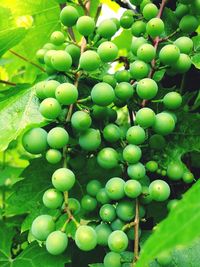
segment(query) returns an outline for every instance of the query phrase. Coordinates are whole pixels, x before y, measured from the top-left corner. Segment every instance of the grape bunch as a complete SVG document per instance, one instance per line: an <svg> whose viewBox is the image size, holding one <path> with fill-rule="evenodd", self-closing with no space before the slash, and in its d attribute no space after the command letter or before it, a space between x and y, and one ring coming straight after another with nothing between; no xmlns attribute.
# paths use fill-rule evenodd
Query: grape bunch
<svg viewBox="0 0 200 267"><path fill-rule="evenodd" d="M66 232L66 226L71 221L75 222L77 229L73 238L79 250L88 251L93 250L97 245L105 247L107 252L103 260L105 267L123 267L121 253L131 250L132 243L137 246L138 239L143 233L142 225L145 224L146 207L155 202L165 202L169 211L177 207L178 199L173 199L171 195L171 188L173 184L183 182L190 185L194 180L194 174L178 159L166 159L164 153L165 148L170 137L179 122L178 118L183 100L181 94L178 90L170 91L165 89L155 78L155 72L164 69L169 76L173 76L183 74L190 70L192 64L191 57L194 45L190 35L197 29L199 23L200 7L199 1L178 0L174 13L179 23L179 28L168 37L165 32L165 24L162 17L164 7L158 8L151 0L131 0L130 2L137 7L137 13L133 10L125 10L119 21L115 18L104 19L99 25L90 15L80 15L75 6L68 5L61 10L60 19L62 26L62 30L53 32L50 37L50 42L44 45L36 54L38 61L43 64L48 76L46 80L38 82L35 86L35 92L40 102L39 110L48 125L42 128L33 128L24 133L22 140L23 145L26 151L32 154L42 154L50 164L64 164L52 174L52 187L45 191L42 198L44 206L50 209L58 209L67 214L67 219L62 228L57 229L56 218L46 214L38 216L32 223L31 232L35 239L45 243L48 252L54 255L59 255L67 249L69 237ZM83 197L71 195L72 190L77 181L76 174L76 168L70 168L69 164L71 153L83 153L85 159L95 158L98 165L105 171L120 168L122 174L117 177L105 177L106 183L94 178L85 185L85 193ZM127 52L127 56L120 56L118 47L113 40L113 36L122 28L131 30L132 38L131 50ZM123 67L114 73L105 73L104 68L112 68L112 63L117 61L123 63ZM162 254L156 260L163 266L171 262L171 254ZM74 36L65 34L68 29L77 31L82 37L80 42L74 40ZM89 90L84 90L81 81L92 80L92 85ZM81 218L88 218L95 213L97 218L94 223L86 223ZM130 117L126 123L119 118L126 109ZM163 153L163 159L159 158L160 153ZM137 255L132 255L137 259Z"/></svg>

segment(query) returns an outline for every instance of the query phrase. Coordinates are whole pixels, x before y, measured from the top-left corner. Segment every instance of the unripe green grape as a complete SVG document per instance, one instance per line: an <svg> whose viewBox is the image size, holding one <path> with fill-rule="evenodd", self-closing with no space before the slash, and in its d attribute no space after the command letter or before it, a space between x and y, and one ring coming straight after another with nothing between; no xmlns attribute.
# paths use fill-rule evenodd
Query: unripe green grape
<svg viewBox="0 0 200 267"><path fill-rule="evenodd" d="M140 60L138 60L134 61L134 62L130 64L130 72L133 79L139 80L144 78L148 76L149 70L149 66L145 62Z"/></svg>
<svg viewBox="0 0 200 267"><path fill-rule="evenodd" d="M101 219L105 222L112 222L116 217L116 211L113 205L109 204L104 204L100 209L99 214Z"/></svg>
<svg viewBox="0 0 200 267"><path fill-rule="evenodd" d="M118 71L114 74L116 75L114 76L118 83L123 82L129 82L130 78L131 78L130 73L129 71L125 70L120 70L122 71Z"/></svg>
<svg viewBox="0 0 200 267"><path fill-rule="evenodd" d="M81 54L80 47L76 46L78 45L72 44L70 44L66 46L65 50L71 57L74 65L78 65L79 59Z"/></svg>
<svg viewBox="0 0 200 267"><path fill-rule="evenodd" d="M146 23L142 21L137 21L133 23L131 28L131 32L133 36L138 37L139 37L146 32Z"/></svg>
<svg viewBox="0 0 200 267"><path fill-rule="evenodd" d="M126 82L122 82L118 84L115 88L115 94L120 100L124 100L124 101L132 97L134 92L133 86L130 83Z"/></svg>
<svg viewBox="0 0 200 267"><path fill-rule="evenodd" d="M74 173L70 170L66 168L60 168L55 171L52 176L52 183L54 187L58 190L62 192L67 191L68 191L74 186L75 182L75 177Z"/></svg>
<svg viewBox="0 0 200 267"><path fill-rule="evenodd" d="M166 94L163 99L163 104L164 104L166 108L174 110L174 109L178 109L181 106L182 102L182 97L179 93L175 92L170 92Z"/></svg>
<svg viewBox="0 0 200 267"><path fill-rule="evenodd" d="M161 49L159 54L159 58L162 63L166 65L172 65L179 59L180 55L180 51L178 47L172 44L167 44L169 45L166 45Z"/></svg>
<svg viewBox="0 0 200 267"><path fill-rule="evenodd" d="M53 149L49 149L46 153L46 159L49 163L54 164L56 164L60 162L62 158L62 154L59 150Z"/></svg>
<svg viewBox="0 0 200 267"><path fill-rule="evenodd" d="M62 83L64 84L60 84L56 89L55 94L56 98L59 102L61 104L68 105L73 104L77 101L78 97L78 91L75 85L74 85L70 83Z"/></svg>
<svg viewBox="0 0 200 267"><path fill-rule="evenodd" d="M57 71L54 69L52 68L54 67L45 66L45 70L48 75L50 76L56 74Z"/></svg>
<svg viewBox="0 0 200 267"><path fill-rule="evenodd" d="M58 51L54 50L49 50L45 53L44 57L44 61L46 66L50 68L53 68L51 58L52 60L52 56Z"/></svg>
<svg viewBox="0 0 200 267"><path fill-rule="evenodd" d="M158 134L155 134L151 136L149 140L149 144L151 148L157 150L161 150L166 146L166 142L164 137L163 136Z"/></svg>
<svg viewBox="0 0 200 267"><path fill-rule="evenodd" d="M93 119L99 121L100 121L104 120L107 116L107 107L97 106L99 105L93 105L92 110L92 114L91 114Z"/></svg>
<svg viewBox="0 0 200 267"><path fill-rule="evenodd" d="M128 196L130 198L137 198L142 192L142 187L140 183L138 181L134 180L129 180L125 183L124 188L124 189L126 196Z"/></svg>
<svg viewBox="0 0 200 267"><path fill-rule="evenodd" d="M159 18L151 18L153 19L149 20L146 26L146 30L149 35L154 38L161 35L164 31L164 25L163 21Z"/></svg>
<svg viewBox="0 0 200 267"><path fill-rule="evenodd" d="M70 55L65 51L60 50L53 53L53 55L51 57L51 63L53 67L54 68L59 71L67 71L71 68L72 64L72 59Z"/></svg>
<svg viewBox="0 0 200 267"><path fill-rule="evenodd" d="M140 197L140 203L144 205L146 205L152 202L152 199L149 193L149 187L147 186L142 186L142 193Z"/></svg>
<svg viewBox="0 0 200 267"><path fill-rule="evenodd" d="M124 189L124 185L125 183L123 179L116 177L112 178L106 183L106 184L105 188L109 198L113 200L117 200L122 199L125 195Z"/></svg>
<svg viewBox="0 0 200 267"><path fill-rule="evenodd" d="M150 100L150 99L154 98L157 94L158 90L158 86L156 82L152 79L148 78L143 78L145 79L140 80L137 85L136 89L138 96L142 99Z"/></svg>
<svg viewBox="0 0 200 267"><path fill-rule="evenodd" d="M112 37L117 31L117 27L115 23L116 22L112 22L114 21L110 19L105 19L107 20L102 21L99 25L97 29L97 33L102 37L108 39Z"/></svg>
<svg viewBox="0 0 200 267"><path fill-rule="evenodd" d="M79 212L81 208L80 202L76 199L74 198L69 198L68 201L68 206L69 210L73 213L72 214L76 215L78 212L79 214Z"/></svg>
<svg viewBox="0 0 200 267"><path fill-rule="evenodd" d="M158 9L156 5L152 3L148 3L150 4L145 5L142 11L142 13L145 19L148 20L149 20L156 17L158 13Z"/></svg>
<svg viewBox="0 0 200 267"><path fill-rule="evenodd" d="M175 122L173 116L170 114L165 112L161 112L156 115L156 119L154 124L153 127L154 131L159 134L163 135L167 135L174 131L175 126Z"/></svg>
<svg viewBox="0 0 200 267"><path fill-rule="evenodd" d="M125 16L134 16L135 14L133 10L129 9L128 9L124 11L123 14Z"/></svg>
<svg viewBox="0 0 200 267"><path fill-rule="evenodd" d="M142 0L130 0L131 4L135 5L136 6L140 5L142 2Z"/></svg>
<svg viewBox="0 0 200 267"><path fill-rule="evenodd" d="M111 169L118 166L119 156L117 152L117 151L112 148L108 147L101 149L97 156L97 161L100 166L105 169Z"/></svg>
<svg viewBox="0 0 200 267"><path fill-rule="evenodd" d="M146 175L146 171L144 165L141 163L139 162L128 166L127 172L129 177L133 179L138 180L142 178Z"/></svg>
<svg viewBox="0 0 200 267"><path fill-rule="evenodd" d="M151 3L151 0L142 0L142 1L140 5L140 11L142 12L144 7L148 4Z"/></svg>
<svg viewBox="0 0 200 267"><path fill-rule="evenodd" d="M56 99L52 98L47 98L43 100L40 104L39 110L40 112L45 118L50 119L56 119L59 115L61 112L61 107L59 103Z"/></svg>
<svg viewBox="0 0 200 267"><path fill-rule="evenodd" d="M177 73L181 73L182 74L188 72L192 65L192 61L190 57L186 54L181 53L179 58L172 67Z"/></svg>
<svg viewBox="0 0 200 267"><path fill-rule="evenodd" d="M164 201L168 199L170 195L170 188L168 184L165 181L161 180L154 180L149 186L149 192L152 199L156 201L160 202Z"/></svg>
<svg viewBox="0 0 200 267"><path fill-rule="evenodd" d="M99 68L99 67L101 63L100 57L99 57L98 53L94 51L89 50L87 51L86 51L81 55L79 63L81 68L86 71L93 71Z"/></svg>
<svg viewBox="0 0 200 267"><path fill-rule="evenodd" d="M141 108L136 114L136 119L135 117L137 124L139 124L141 127L146 128L153 126L155 122L155 114L153 110L149 108L145 107L146 108Z"/></svg>
<svg viewBox="0 0 200 267"><path fill-rule="evenodd" d="M170 211L176 208L177 205L179 201L180 200L174 199L173 200L169 200L168 204L167 202L167 207L168 211Z"/></svg>
<svg viewBox="0 0 200 267"><path fill-rule="evenodd" d="M168 252L163 252L158 256L157 257L157 262L162 266L170 266L168 265L172 263L172 257L170 253Z"/></svg>
<svg viewBox="0 0 200 267"><path fill-rule="evenodd" d="M39 49L36 53L36 57L38 61L42 64L44 64L44 56L47 51L46 49Z"/></svg>
<svg viewBox="0 0 200 267"><path fill-rule="evenodd" d="M121 108L127 105L127 101L120 100L119 98L115 97L114 101L112 102L116 105L114 106Z"/></svg>
<svg viewBox="0 0 200 267"><path fill-rule="evenodd" d="M53 189L49 189L46 191L45 192L43 196L43 202L46 207L52 209L56 209L62 206L63 200L63 194L59 191L55 189L51 188Z"/></svg>
<svg viewBox="0 0 200 267"><path fill-rule="evenodd" d="M107 110L107 114L109 122L115 122L117 119L118 115L117 111L111 108L108 108ZM121 131L120 132L121 134Z"/></svg>
<svg viewBox="0 0 200 267"><path fill-rule="evenodd" d="M121 27L125 29L129 29L132 25L134 21L134 20L133 16L127 15L122 15L120 19L120 23Z"/></svg>
<svg viewBox="0 0 200 267"><path fill-rule="evenodd" d="M73 114L71 118L71 123L74 128L79 131L84 131L86 130L91 126L92 122L90 115L87 112L83 111L77 111L74 113Z"/></svg>
<svg viewBox="0 0 200 267"><path fill-rule="evenodd" d="M175 11L174 12L177 18L180 19L185 15L188 13L189 13L189 7L186 5L182 4L178 4Z"/></svg>
<svg viewBox="0 0 200 267"><path fill-rule="evenodd" d="M94 129L90 128L80 135L79 140L79 144L83 150L89 151L93 151L97 149L100 146L101 142L101 136L99 130Z"/></svg>
<svg viewBox="0 0 200 267"><path fill-rule="evenodd" d="M58 46L63 44L65 40L65 38L64 34L60 31L56 31L52 33L50 37L50 41L55 45Z"/></svg>
<svg viewBox="0 0 200 267"><path fill-rule="evenodd" d="M22 143L25 150L32 154L39 154L43 152L47 149L47 133L44 129L40 128L35 128L31 129L26 132L25 133L22 138Z"/></svg>
<svg viewBox="0 0 200 267"><path fill-rule="evenodd" d="M45 99L46 97L45 93L45 89L46 81L43 81L38 83L33 87L35 88L36 96L40 99Z"/></svg>
<svg viewBox="0 0 200 267"><path fill-rule="evenodd" d="M97 194L102 187L101 183L97 180L91 180L87 185L86 190L88 194L94 197L96 197Z"/></svg>
<svg viewBox="0 0 200 267"><path fill-rule="evenodd" d="M61 10L60 17L60 19L63 25L70 27L74 26L77 20L78 20L79 14L77 10L73 6L69 6L69 5L65 7Z"/></svg>
<svg viewBox="0 0 200 267"><path fill-rule="evenodd" d="M148 161L146 164L146 169L151 172L155 172L158 168L158 163L155 161Z"/></svg>
<svg viewBox="0 0 200 267"><path fill-rule="evenodd" d="M94 32L95 28L95 23L94 19L88 16L82 16L77 20L76 24L76 28L79 33L84 36L88 36Z"/></svg>
<svg viewBox="0 0 200 267"><path fill-rule="evenodd" d="M96 196L97 201L101 203L102 204L106 204L110 202L110 198L109 198L105 188L101 188L103 189L100 189Z"/></svg>
<svg viewBox="0 0 200 267"><path fill-rule="evenodd" d="M103 78L103 82L104 82L110 85L114 88L116 86L117 82L115 78L114 79L114 75L106 74L108 75L104 75Z"/></svg>
<svg viewBox="0 0 200 267"><path fill-rule="evenodd" d="M179 28L184 32L189 34L193 32L197 29L199 24L197 18L194 16L187 14L189 15L185 15L181 20L179 24Z"/></svg>
<svg viewBox="0 0 200 267"><path fill-rule="evenodd" d="M128 238L126 234L122 231L121 230L117 230L113 232L112 232L109 237L108 240L108 246L111 251L120 253L121 252L125 251L128 245Z"/></svg>
<svg viewBox="0 0 200 267"><path fill-rule="evenodd" d="M170 179L175 181L180 180L183 176L184 172L183 165L180 163L174 162L172 162L168 165L167 170L167 175L169 178Z"/></svg>
<svg viewBox="0 0 200 267"><path fill-rule="evenodd" d="M156 51L154 47L150 44L144 44L140 46L137 51L137 55L138 59L139 59L147 63L149 63L154 59L156 55Z"/></svg>
<svg viewBox="0 0 200 267"><path fill-rule="evenodd" d="M128 230L126 233L130 241L131 239L133 241L135 238L135 232L133 227L132 227L129 229ZM141 236L141 232L142 233L140 228L139 228L138 232L139 238Z"/></svg>
<svg viewBox="0 0 200 267"><path fill-rule="evenodd" d="M100 224L95 228L95 229L97 236L97 244L101 246L107 246L108 244L108 239L109 235L113 232L112 231L109 225L104 223Z"/></svg>
<svg viewBox="0 0 200 267"><path fill-rule="evenodd" d="M59 255L63 253L66 249L68 245L68 238L66 234L58 230L49 234L46 241L46 248L49 253L53 255Z"/></svg>
<svg viewBox="0 0 200 267"><path fill-rule="evenodd" d="M113 142L117 142L121 137L121 133L120 129L117 125L113 124L108 124L103 130L103 136L106 141L113 143Z"/></svg>
<svg viewBox="0 0 200 267"><path fill-rule="evenodd" d="M52 216L48 215L41 215L37 217L36 217L32 223L31 230L32 235L38 240L41 241L45 241L50 233L54 231L55 229L55 222L53 220Z"/></svg>
<svg viewBox="0 0 200 267"><path fill-rule="evenodd" d="M48 50L52 50L56 51L57 50L57 46L53 45L55 44L50 43L46 43L43 47L43 49Z"/></svg>
<svg viewBox="0 0 200 267"><path fill-rule="evenodd" d="M168 111L164 111L162 112L170 115L173 117L175 123L177 123L177 117L173 111L170 111L166 110Z"/></svg>
<svg viewBox="0 0 200 267"><path fill-rule="evenodd" d="M132 164L136 163L140 160L142 155L142 152L140 148L141 147L131 144L127 145L123 150L123 159L130 164Z"/></svg>
<svg viewBox="0 0 200 267"><path fill-rule="evenodd" d="M192 13L196 15L200 15L200 0L194 0L191 5L191 9Z"/></svg>
<svg viewBox="0 0 200 267"><path fill-rule="evenodd" d="M118 218L116 218L110 225L113 231L114 229L114 231L117 230L123 230L121 229L125 226L125 222Z"/></svg>
<svg viewBox="0 0 200 267"><path fill-rule="evenodd" d="M90 212L95 210L97 206L97 202L96 199L88 195L84 195L82 199L81 200L81 206L85 211Z"/></svg>
<svg viewBox="0 0 200 267"><path fill-rule="evenodd" d="M50 80L46 82L44 88L44 93L47 98L49 97L51 98L55 98L55 94L56 88L61 84L55 80Z"/></svg>
<svg viewBox="0 0 200 267"><path fill-rule="evenodd" d="M118 31L120 28L120 23L118 19L114 17L115 18L111 18L111 19L115 24L117 28Z"/></svg>
<svg viewBox="0 0 200 267"><path fill-rule="evenodd" d="M97 236L95 231L92 227L85 225L80 225L76 231L75 236L75 242L79 249L81 249L83 251L88 251L92 250L96 247L97 243Z"/></svg>
<svg viewBox="0 0 200 267"><path fill-rule="evenodd" d="M137 145L141 144L145 141L146 137L146 136L145 132L143 128L139 126L133 126L129 128L126 135L126 138L129 144Z"/></svg>
<svg viewBox="0 0 200 267"><path fill-rule="evenodd" d="M47 141L50 147L56 149L60 149L64 147L68 144L69 140L69 136L67 131L64 128L60 127L55 127L50 130L47 136Z"/></svg>
<svg viewBox="0 0 200 267"><path fill-rule="evenodd" d="M142 37L136 38L135 37L132 39L131 50L134 55L137 55L137 51L140 46L147 43L146 39Z"/></svg>
<svg viewBox="0 0 200 267"><path fill-rule="evenodd" d="M98 47L97 52L99 54L100 58L103 62L110 62L117 58L118 52L118 48L113 42L107 41L108 42L104 42Z"/></svg>
<svg viewBox="0 0 200 267"><path fill-rule="evenodd" d="M104 267L122 267L121 260L121 255L118 253L114 252L110 252L106 254L104 258L103 265L104 263Z"/></svg>
<svg viewBox="0 0 200 267"><path fill-rule="evenodd" d="M184 172L182 178L185 183L189 183L188 184L193 182L194 180L194 176L191 172L187 171L188 172Z"/></svg>
<svg viewBox="0 0 200 267"><path fill-rule="evenodd" d="M190 54L192 52L194 45L194 44L191 38L184 36L180 37L173 43L179 48L179 49L181 53L188 54Z"/></svg>

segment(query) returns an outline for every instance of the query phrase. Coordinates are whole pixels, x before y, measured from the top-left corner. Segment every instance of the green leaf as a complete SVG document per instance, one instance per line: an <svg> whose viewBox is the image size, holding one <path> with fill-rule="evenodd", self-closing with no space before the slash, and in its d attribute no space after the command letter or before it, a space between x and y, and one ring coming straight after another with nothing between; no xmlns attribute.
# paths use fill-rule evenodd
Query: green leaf
<svg viewBox="0 0 200 267"><path fill-rule="evenodd" d="M15 234L15 230L13 228L9 227L2 223L0 223L0 241L1 239L0 246L0 264L2 267L1 262L9 258L11 254L11 252L10 254L11 248L12 240Z"/></svg>
<svg viewBox="0 0 200 267"><path fill-rule="evenodd" d="M200 35L196 35L198 36L194 36L192 39L192 40L194 44L194 51L199 51L200 49Z"/></svg>
<svg viewBox="0 0 200 267"><path fill-rule="evenodd" d="M167 69L161 69L163 70L159 70L154 73L153 78L156 82L157 82L161 81L165 74L166 70Z"/></svg>
<svg viewBox="0 0 200 267"><path fill-rule="evenodd" d="M100 5L100 0L91 0L90 9L90 16L95 17L98 9L99 3Z"/></svg>
<svg viewBox="0 0 200 267"><path fill-rule="evenodd" d="M192 56L191 60L192 58L192 62L194 66L198 69L200 69L200 53L196 53Z"/></svg>
<svg viewBox="0 0 200 267"><path fill-rule="evenodd" d="M165 32L167 36L172 33L176 31L178 27L179 22L174 12L170 9L169 8L165 8L163 13L162 20L164 21L165 27Z"/></svg>
<svg viewBox="0 0 200 267"><path fill-rule="evenodd" d="M119 50L121 50L125 49L130 50L131 46L132 39L132 35L130 30L123 30L120 35L116 37L112 40L117 46ZM124 56L124 53L123 54Z"/></svg>
<svg viewBox="0 0 200 267"><path fill-rule="evenodd" d="M97 263L93 264L89 264L89 267L104 267L104 264L100 263Z"/></svg>
<svg viewBox="0 0 200 267"><path fill-rule="evenodd" d="M149 238L144 245L141 252L140 259L136 265L136 267L147 267L150 262L160 253L164 251L168 251L173 250L176 246L181 245L186 245L191 243L195 238L199 237L200 226L199 222L200 218L200 204L199 200L200 196L200 181L197 181L195 185L193 185L191 189L187 191L184 196L179 202L174 210L169 213L168 217L159 224L154 232Z"/></svg>
<svg viewBox="0 0 200 267"><path fill-rule="evenodd" d="M23 168L18 168L10 166L5 166L5 168L1 169L0 170L0 178L1 176L0 182L0 186L6 185L10 185L15 183L16 182L20 179L19 177L21 174L23 170Z"/></svg>

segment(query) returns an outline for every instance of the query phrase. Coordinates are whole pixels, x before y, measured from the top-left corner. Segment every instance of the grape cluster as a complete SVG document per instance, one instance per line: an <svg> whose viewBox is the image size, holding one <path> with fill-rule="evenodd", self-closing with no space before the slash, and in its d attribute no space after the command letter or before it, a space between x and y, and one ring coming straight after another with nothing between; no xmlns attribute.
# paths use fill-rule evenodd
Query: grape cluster
<svg viewBox="0 0 200 267"><path fill-rule="evenodd" d="M51 34L49 43L45 44L36 54L38 61L44 65L49 78L36 84L35 89L36 95L41 101L39 109L41 114L52 127L48 132L45 128L32 128L23 135L22 142L26 151L33 154L43 154L51 165L64 161L63 167L56 170L52 176L52 187L43 194L43 203L47 208L64 210L68 215L68 221L75 220L74 215L82 214L86 217L97 211L98 219L94 225L78 223L74 239L78 248L84 251L90 251L98 245L108 247L108 252L104 259L104 267L121 267L121 253L129 249L131 243L135 238L135 232L134 227L136 219L144 220L147 205L151 205L152 201L163 202L169 199L171 191L170 187L171 182L181 180L187 183L193 182L195 176L179 161L172 160L165 166L156 156L157 151L163 151L167 143L168 137L174 130L178 122L177 115L182 103L182 95L177 91L165 91L154 78L154 71L165 68L168 75L184 74L191 68L191 60L190 56L193 50L193 42L190 36L198 27L200 8L199 1L179 0L174 12L179 22L179 28L172 37L180 36L172 40L165 33L165 25L161 17L158 7L149 0L130 0L132 4L137 6L141 13L135 13L131 10L126 10L119 21L115 18L106 19L97 26L94 19L88 15L80 16L76 8L69 5L63 8L60 14L60 19L64 29L75 28L82 37L81 44L69 39L63 31L56 31ZM122 177L111 177L103 186L101 181L95 179L89 181L86 187L86 193L81 199L68 197L76 181L74 171L68 168L68 159L72 151L83 151L85 158L95 157L98 164L102 169L111 170L117 167L121 168ZM47 250L54 255L60 254L68 247L68 238L65 227L61 229L56 228L55 219L49 215L40 215L33 221L31 231L34 238L45 243ZM89 91L83 97L83 89L79 85L80 79L92 78L95 73L102 70L103 65L109 66L116 59L124 63L124 68L113 74L105 74L94 82ZM127 57L120 57L117 45L111 40L120 28L130 29L133 36L131 47ZM130 121L126 124L120 121L120 112L126 106L130 114ZM158 259L159 263L165 265L171 261L171 256L163 254ZM167 207L169 211L177 206L178 199L173 199L168 201ZM71 78L63 82L58 79L61 75ZM140 236L143 229L138 229ZM150 149L154 153L147 153ZM138 208L139 215L135 214Z"/></svg>

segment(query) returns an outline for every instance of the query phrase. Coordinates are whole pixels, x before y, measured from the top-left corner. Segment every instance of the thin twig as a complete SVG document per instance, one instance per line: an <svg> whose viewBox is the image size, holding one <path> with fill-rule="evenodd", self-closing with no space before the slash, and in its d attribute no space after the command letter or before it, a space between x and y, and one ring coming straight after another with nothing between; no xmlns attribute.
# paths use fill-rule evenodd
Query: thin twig
<svg viewBox="0 0 200 267"><path fill-rule="evenodd" d="M138 260L139 256L139 225L140 221L139 214L139 202L137 198L136 200L135 212L134 229L134 259L133 264Z"/></svg>
<svg viewBox="0 0 200 267"><path fill-rule="evenodd" d="M16 86L17 84L9 81L1 80L0 79L0 83L1 83L12 86Z"/></svg>

